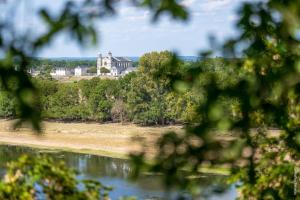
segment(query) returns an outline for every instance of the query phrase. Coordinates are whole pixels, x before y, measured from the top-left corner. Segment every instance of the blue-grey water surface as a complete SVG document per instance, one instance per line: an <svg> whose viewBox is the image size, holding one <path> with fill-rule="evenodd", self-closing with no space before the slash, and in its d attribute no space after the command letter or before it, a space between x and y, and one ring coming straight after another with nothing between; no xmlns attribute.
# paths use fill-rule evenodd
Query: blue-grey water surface
<svg viewBox="0 0 300 200"><path fill-rule="evenodd" d="M126 160L94 155L66 152L50 152L31 148L6 145L0 145L0 172L3 176L5 172L5 167L7 162L17 159L20 155L25 154L33 155L40 154L45 154L54 158L55 159L61 159L65 161L68 166L76 169L81 175L77 178L85 178L98 180L105 185L115 188L110 193L111 200L117 199L122 196L134 196L140 199L166 199L166 193L163 186L160 181L160 176L150 175L145 175L138 180L134 181L130 181L129 178L131 169L128 161ZM191 199L228 200L236 199L236 191L233 185L224 185L225 176L217 175L211 175L205 174L200 179L199 188L202 192L201 197L196 198L194 197ZM175 199L178 195L183 193L173 190L167 194L172 198L170 199ZM220 191L224 191L221 194Z"/></svg>

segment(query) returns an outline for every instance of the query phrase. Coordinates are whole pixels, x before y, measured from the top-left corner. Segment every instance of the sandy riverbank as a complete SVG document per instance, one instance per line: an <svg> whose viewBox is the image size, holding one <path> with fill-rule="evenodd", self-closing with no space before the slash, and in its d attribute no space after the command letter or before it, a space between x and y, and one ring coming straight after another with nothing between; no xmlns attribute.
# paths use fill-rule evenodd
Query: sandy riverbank
<svg viewBox="0 0 300 200"><path fill-rule="evenodd" d="M131 152L141 151L144 147L149 155L154 154L154 143L159 136L168 131L181 131L181 126L154 127L141 127L131 124L124 125L116 123L107 124L87 123L70 123L48 122L43 122L43 133L39 135L35 134L30 128L21 128L17 130L13 130L12 127L13 121L9 120L0 120L0 143L35 147L40 148L54 149L97 154L115 157L125 157ZM144 141L143 146L139 141Z"/></svg>

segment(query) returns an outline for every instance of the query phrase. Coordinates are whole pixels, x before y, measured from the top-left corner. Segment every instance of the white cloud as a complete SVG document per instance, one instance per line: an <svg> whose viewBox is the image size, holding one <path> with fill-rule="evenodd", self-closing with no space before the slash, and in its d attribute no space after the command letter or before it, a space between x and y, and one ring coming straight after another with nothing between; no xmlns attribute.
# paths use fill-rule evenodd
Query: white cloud
<svg viewBox="0 0 300 200"><path fill-rule="evenodd" d="M228 20L235 23L236 21L237 23L237 21L239 18L240 17L236 14L232 14L228 16Z"/></svg>
<svg viewBox="0 0 300 200"><path fill-rule="evenodd" d="M206 12L215 11L226 7L236 2L236 0L207 0L200 3L200 8L201 10Z"/></svg>
<svg viewBox="0 0 300 200"><path fill-rule="evenodd" d="M137 8L133 6L122 6L119 11L120 18L131 21L145 20L149 17L150 13L150 12L146 10L142 10Z"/></svg>
<svg viewBox="0 0 300 200"><path fill-rule="evenodd" d="M233 22L236 21L236 16L234 16L236 13L237 8L239 8L243 2L252 1L263 1L261 0L200 0L196 2L194 2L194 5L190 7L191 15L193 17L197 18L197 20L206 20L207 22L207 19L218 21L224 21L228 20ZM218 18L217 20L215 19Z"/></svg>
<svg viewBox="0 0 300 200"><path fill-rule="evenodd" d="M196 1L197 0L183 0L181 3L181 5L188 7L192 6Z"/></svg>
<svg viewBox="0 0 300 200"><path fill-rule="evenodd" d="M132 15L125 16L127 17L125 18L131 21L144 20L146 20L149 16L150 15L149 11L144 11L144 12L139 14L139 13Z"/></svg>

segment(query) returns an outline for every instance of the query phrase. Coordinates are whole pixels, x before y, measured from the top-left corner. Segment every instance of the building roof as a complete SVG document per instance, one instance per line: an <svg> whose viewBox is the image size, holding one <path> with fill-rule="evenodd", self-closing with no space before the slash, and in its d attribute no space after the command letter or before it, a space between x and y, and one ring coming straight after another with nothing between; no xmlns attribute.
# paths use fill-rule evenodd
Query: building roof
<svg viewBox="0 0 300 200"><path fill-rule="evenodd" d="M111 57L115 60L118 61L122 61L131 62L131 60L125 57Z"/></svg>
<svg viewBox="0 0 300 200"><path fill-rule="evenodd" d="M55 71L60 70L62 70L71 71L75 69L64 67L55 67L54 71L55 69Z"/></svg>

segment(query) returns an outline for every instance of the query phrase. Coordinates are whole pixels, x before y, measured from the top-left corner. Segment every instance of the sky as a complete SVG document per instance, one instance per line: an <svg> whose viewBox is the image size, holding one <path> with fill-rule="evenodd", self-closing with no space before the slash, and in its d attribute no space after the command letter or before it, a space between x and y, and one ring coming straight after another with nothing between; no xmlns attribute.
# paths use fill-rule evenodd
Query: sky
<svg viewBox="0 0 300 200"><path fill-rule="evenodd" d="M184 23L170 19L168 16L164 16L156 23L151 23L151 16L148 10L144 10L138 9L124 0L117 9L118 15L97 22L97 29L100 38L98 44L84 48L80 46L75 42L70 39L68 35L62 34L53 42L42 50L38 56L45 57L95 57L99 53L106 54L110 51L117 56L140 56L147 52L156 51L169 50L177 52L179 55L188 56L198 55L201 50L205 50L209 47L208 38L211 35L215 36L218 41L222 41L232 36L237 33L235 25L237 19L236 14L238 8L243 0L181 0L181 4L187 7L190 12L190 20ZM53 12L57 12L61 7L65 1L61 0L7 0L6 6L0 5L0 10L9 10L9 2L19 1L14 17L19 30L30 29L36 32L42 32L45 28L41 22L37 17L36 12L38 8L45 7ZM2 20L5 14L2 14Z"/></svg>

